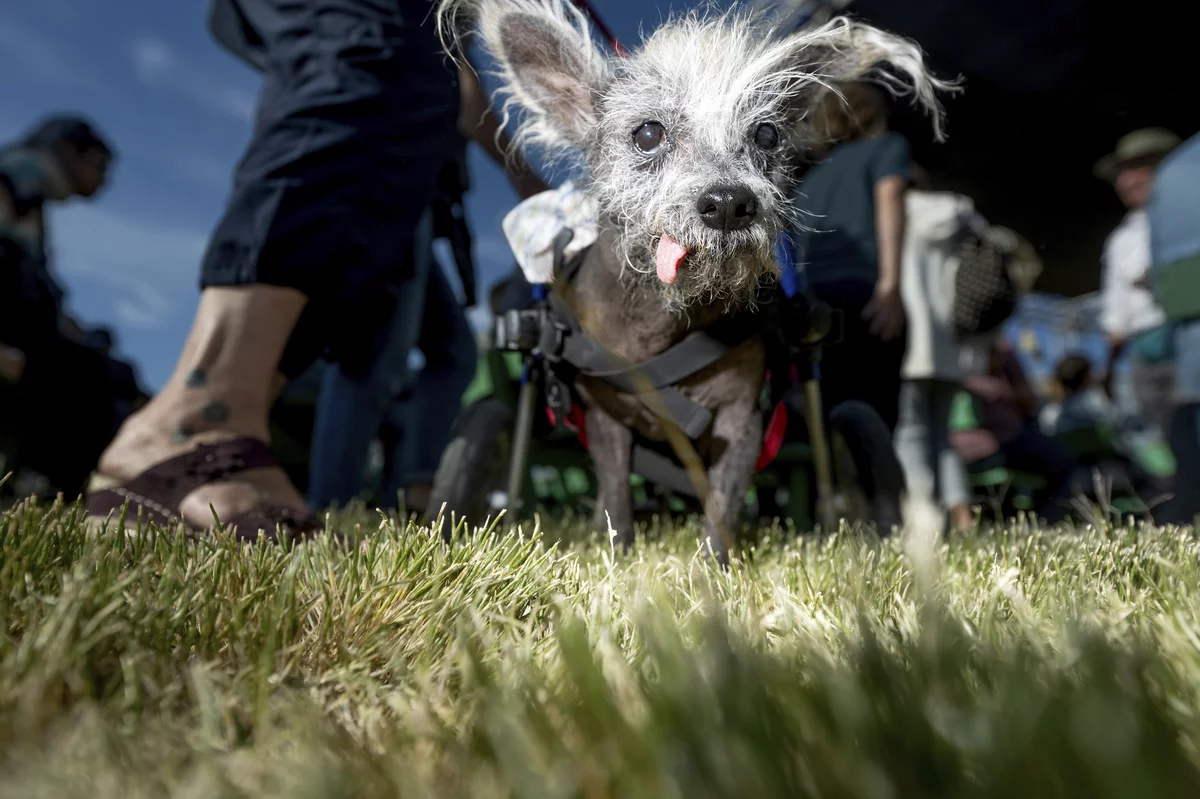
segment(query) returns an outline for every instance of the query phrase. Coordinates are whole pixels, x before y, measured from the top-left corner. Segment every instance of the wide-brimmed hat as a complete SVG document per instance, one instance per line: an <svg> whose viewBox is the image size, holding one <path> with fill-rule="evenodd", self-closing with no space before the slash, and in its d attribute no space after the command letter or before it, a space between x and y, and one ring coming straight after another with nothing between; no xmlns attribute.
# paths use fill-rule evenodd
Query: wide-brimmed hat
<svg viewBox="0 0 1200 799"><path fill-rule="evenodd" d="M1114 151L1097 161L1093 169L1095 176L1108 182L1113 181L1123 165L1129 162L1148 157L1167 155L1181 143L1181 138L1171 131L1163 128L1143 128L1129 133L1119 139Z"/></svg>

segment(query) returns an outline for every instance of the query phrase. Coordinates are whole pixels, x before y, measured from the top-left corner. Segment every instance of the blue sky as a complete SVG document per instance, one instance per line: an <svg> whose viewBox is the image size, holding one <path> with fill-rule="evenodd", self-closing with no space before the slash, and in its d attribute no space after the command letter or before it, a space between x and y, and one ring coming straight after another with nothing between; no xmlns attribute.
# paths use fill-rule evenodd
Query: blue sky
<svg viewBox="0 0 1200 799"><path fill-rule="evenodd" d="M12 140L45 112L78 111L90 116L116 143L120 157L111 187L93 203L72 203L51 213L53 264L69 292L69 309L85 322L108 324L117 331L122 351L139 365L145 384L156 389L167 379L189 328L198 293L198 264L209 232L222 210L234 165L249 135L259 77L221 50L206 34L204 0L39 0L35 3L0 3L0 72L9 78L0 82L0 141ZM501 172L476 149L471 158L473 188L468 203L482 285L489 284L513 265L499 222L515 200ZM598 0L607 21L622 41L636 41L640 22L651 28L666 9L692 6L694 0Z"/></svg>

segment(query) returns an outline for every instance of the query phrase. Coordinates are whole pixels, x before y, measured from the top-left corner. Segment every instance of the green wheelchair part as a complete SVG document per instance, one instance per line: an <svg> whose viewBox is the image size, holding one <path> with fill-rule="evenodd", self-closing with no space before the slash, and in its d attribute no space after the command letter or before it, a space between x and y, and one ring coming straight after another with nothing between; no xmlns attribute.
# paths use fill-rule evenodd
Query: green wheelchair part
<svg viewBox="0 0 1200 799"><path fill-rule="evenodd" d="M523 365L520 353L489 350L480 357L474 377L461 398L461 407L466 407L480 400L493 396L506 402L510 402L515 408L516 398L515 386L519 385ZM496 382L494 375L506 375L509 380Z"/></svg>

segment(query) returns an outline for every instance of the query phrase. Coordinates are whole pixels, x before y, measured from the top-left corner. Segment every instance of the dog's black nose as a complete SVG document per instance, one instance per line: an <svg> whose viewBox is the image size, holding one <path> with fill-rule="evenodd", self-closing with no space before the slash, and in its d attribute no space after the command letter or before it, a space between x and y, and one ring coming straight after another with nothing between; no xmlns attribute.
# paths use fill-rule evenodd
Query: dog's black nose
<svg viewBox="0 0 1200 799"><path fill-rule="evenodd" d="M757 201L755 195L746 186L730 185L711 186L701 194L696 203L696 208L703 222L713 229L724 231L741 230L752 224L757 213Z"/></svg>

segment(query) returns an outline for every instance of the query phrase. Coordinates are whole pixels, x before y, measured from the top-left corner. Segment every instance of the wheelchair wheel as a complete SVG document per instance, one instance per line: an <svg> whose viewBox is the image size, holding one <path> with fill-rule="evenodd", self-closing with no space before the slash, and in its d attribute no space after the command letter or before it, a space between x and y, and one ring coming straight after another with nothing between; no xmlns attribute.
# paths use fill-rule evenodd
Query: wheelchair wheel
<svg viewBox="0 0 1200 799"><path fill-rule="evenodd" d="M488 516L494 516L497 511L492 506L492 497L505 491L512 435L513 413L507 405L495 398L485 398L470 405L462 411L455 423L450 443L442 455L434 480L427 513L432 525L441 511L442 528L433 530L448 540L452 533L451 516L455 521L465 519L469 525L482 525Z"/></svg>
<svg viewBox="0 0 1200 799"><path fill-rule="evenodd" d="M865 403L850 400L833 408L828 415L829 440L832 454L835 488L835 507L840 518L873 521L880 536L885 536L902 523L902 499L906 489L904 473L895 451L891 434L879 415Z"/></svg>

